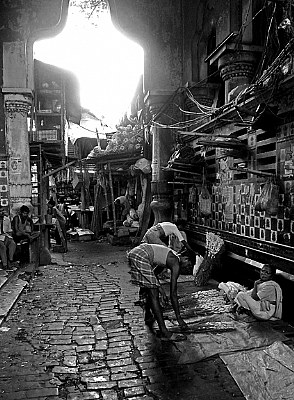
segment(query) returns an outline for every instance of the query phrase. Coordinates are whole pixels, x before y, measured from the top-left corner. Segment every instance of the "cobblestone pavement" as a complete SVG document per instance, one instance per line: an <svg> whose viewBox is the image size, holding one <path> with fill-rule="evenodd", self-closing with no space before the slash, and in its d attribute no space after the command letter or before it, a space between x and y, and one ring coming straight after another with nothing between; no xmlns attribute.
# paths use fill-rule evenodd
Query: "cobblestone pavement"
<svg viewBox="0 0 294 400"><path fill-rule="evenodd" d="M193 364L177 366L177 344L162 342L152 334L144 324L142 309L133 303L137 298L137 288L130 284L126 260L126 248L96 242L70 243L68 254L60 256L60 262L40 268L40 273L32 279L0 329L1 356L0 361L0 399L9 400L37 399L42 400L66 399L71 400L103 399L112 400L128 399L187 400L224 400L244 398L220 359L216 357Z"/></svg>

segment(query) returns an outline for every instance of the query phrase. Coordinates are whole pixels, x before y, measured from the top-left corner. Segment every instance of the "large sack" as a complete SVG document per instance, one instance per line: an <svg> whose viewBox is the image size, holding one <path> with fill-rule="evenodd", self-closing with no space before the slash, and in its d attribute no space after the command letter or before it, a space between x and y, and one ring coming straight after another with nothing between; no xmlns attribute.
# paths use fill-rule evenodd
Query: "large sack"
<svg viewBox="0 0 294 400"><path fill-rule="evenodd" d="M279 193L279 186L275 184L272 180L268 180L265 184L261 192L260 196L255 205L255 210L260 212L264 211L268 213L270 215L276 215L278 211Z"/></svg>
<svg viewBox="0 0 294 400"><path fill-rule="evenodd" d="M199 197L199 210L201 215L204 216L209 216L211 213L211 209L212 203L211 196L206 185L204 184L202 187Z"/></svg>

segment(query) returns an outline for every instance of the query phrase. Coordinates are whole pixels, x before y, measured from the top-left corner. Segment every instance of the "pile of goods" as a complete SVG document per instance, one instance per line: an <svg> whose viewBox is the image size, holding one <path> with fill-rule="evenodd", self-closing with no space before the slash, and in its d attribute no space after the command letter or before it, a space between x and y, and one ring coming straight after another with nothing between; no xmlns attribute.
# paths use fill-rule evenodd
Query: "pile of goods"
<svg viewBox="0 0 294 400"><path fill-rule="evenodd" d="M117 127L117 131L118 132L114 133L105 150L101 150L100 146L96 146L91 152L87 158L92 158L103 154L124 153L128 153L139 152L142 150L144 140L143 131L138 124L133 126L129 125L126 126L121 126Z"/></svg>
<svg viewBox="0 0 294 400"><path fill-rule="evenodd" d="M196 273L195 278L195 284L198 286L205 286L210 278L212 270L220 265L220 255L224 252L225 248L223 239L219 236L211 232L206 232L206 252L204 258L199 267Z"/></svg>
<svg viewBox="0 0 294 400"><path fill-rule="evenodd" d="M218 287L220 290L220 292L224 297L227 303L231 303L234 304L234 301L238 293L241 291L243 292L247 290L244 286L238 283L230 281L226 282L227 283L221 282L218 286Z"/></svg>
<svg viewBox="0 0 294 400"><path fill-rule="evenodd" d="M188 331L196 333L212 332L216 333L221 332L231 331L236 329L234 323L228 315L231 311L231 305L226 304L225 300L219 291L215 289L199 291L195 293L191 293L179 298L179 304L182 318L184 318L188 324ZM170 306L165 308L164 317L171 321L175 319L175 315ZM176 326L171 328L171 331L177 331L180 327Z"/></svg>

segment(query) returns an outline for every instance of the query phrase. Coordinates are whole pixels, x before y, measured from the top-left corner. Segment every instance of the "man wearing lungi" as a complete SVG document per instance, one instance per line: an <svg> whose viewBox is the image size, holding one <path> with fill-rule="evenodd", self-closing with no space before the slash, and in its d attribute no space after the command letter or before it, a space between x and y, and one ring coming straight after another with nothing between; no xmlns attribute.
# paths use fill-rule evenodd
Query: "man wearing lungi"
<svg viewBox="0 0 294 400"><path fill-rule="evenodd" d="M183 340L185 335L177 335L168 331L165 324L159 298L160 292L166 300L165 293L158 280L157 275L162 271L162 267L171 270L170 287L170 299L179 325L182 329L186 329L187 325L180 315L177 293L177 281L180 271L180 266L186 266L190 261L188 257L179 256L171 249L163 245L143 243L132 249L128 254L128 259L131 277L131 282L140 286L140 294L145 296L146 304L146 309L145 320L153 313L159 328L162 340Z"/></svg>

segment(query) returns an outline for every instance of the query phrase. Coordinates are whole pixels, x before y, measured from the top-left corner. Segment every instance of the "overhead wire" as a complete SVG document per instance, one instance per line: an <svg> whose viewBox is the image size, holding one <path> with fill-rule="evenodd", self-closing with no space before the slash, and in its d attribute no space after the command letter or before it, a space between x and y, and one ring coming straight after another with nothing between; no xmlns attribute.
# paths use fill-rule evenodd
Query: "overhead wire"
<svg viewBox="0 0 294 400"><path fill-rule="evenodd" d="M153 126L157 126L163 128L173 129L177 129L181 128L182 129L186 127L190 127L201 121L201 118L196 118L198 119L194 119L187 121L180 121L174 124L163 124L155 121L154 123L153 121ZM203 121L204 117L202 117L202 119Z"/></svg>
<svg viewBox="0 0 294 400"><path fill-rule="evenodd" d="M175 104L182 113L188 115L199 115L203 114L207 117L211 116L217 109L216 107L212 107L206 106L198 102L193 95L190 89L185 87L184 89L186 93L188 99L194 103L200 112L198 113L185 110ZM248 22L249 13L252 6L252 0L250 0L246 13L245 20L239 30L238 35L241 41L242 32L267 6L267 2L265 1L261 9L257 11L255 15ZM181 124L185 127L190 128L194 124L195 126L196 122L203 121L204 117L201 117L197 120L190 120L177 123ZM214 72L201 81L198 82L190 87L193 88L200 86L203 82L207 82L207 79L218 74L218 70ZM173 125L168 125L160 124L161 127L172 128L176 127ZM246 93L246 89L241 92L244 94ZM150 123L153 124L154 121Z"/></svg>
<svg viewBox="0 0 294 400"><path fill-rule="evenodd" d="M270 34L271 29L273 21L276 11L276 3L274 3L273 11L272 13L268 27L266 39L265 44L264 46L265 50L263 53L263 55L259 68L258 67L259 71L257 73L257 80L260 75L262 71L264 65L268 50L268 45Z"/></svg>
<svg viewBox="0 0 294 400"><path fill-rule="evenodd" d="M179 87L168 100L159 110L155 116L149 122L146 126L157 126L162 128L177 129L180 127L183 129L188 129L200 122L202 122L206 119L222 109L223 107L227 106L227 104L219 108L202 104L194 97L190 89L193 89L200 86L210 78L219 74L219 71L216 71L205 78L189 87ZM255 77L252 83L240 92L235 99L234 102L236 104L247 94L251 92L260 93L262 92L262 85L268 76L277 70L279 67L275 61L270 66L268 71L264 71L262 75ZM198 117L184 121L179 121L173 124L165 124L156 122L159 116L166 107L172 103L185 115L197 116ZM239 39L236 46L241 42L243 33L247 26L253 22L257 17L261 13L270 6L269 2L265 0L263 6L256 12L252 18L248 21L250 10L252 6L252 0L250 0L246 13L245 19L240 28L238 33ZM172 101L181 89L184 91L187 97L197 108L198 112L185 110L176 103ZM276 12L276 4L275 2L269 23L266 37L265 48L259 70L261 72L265 62L267 49L274 17Z"/></svg>
<svg viewBox="0 0 294 400"><path fill-rule="evenodd" d="M248 24L247 23L247 22L249 15L250 10L252 6L252 0L250 0L248 4L247 10L246 13L244 20L244 21L241 26L237 34L237 39L235 45L235 50L239 46L242 41L243 35L243 33L248 25L252 22L253 19L252 18Z"/></svg>

